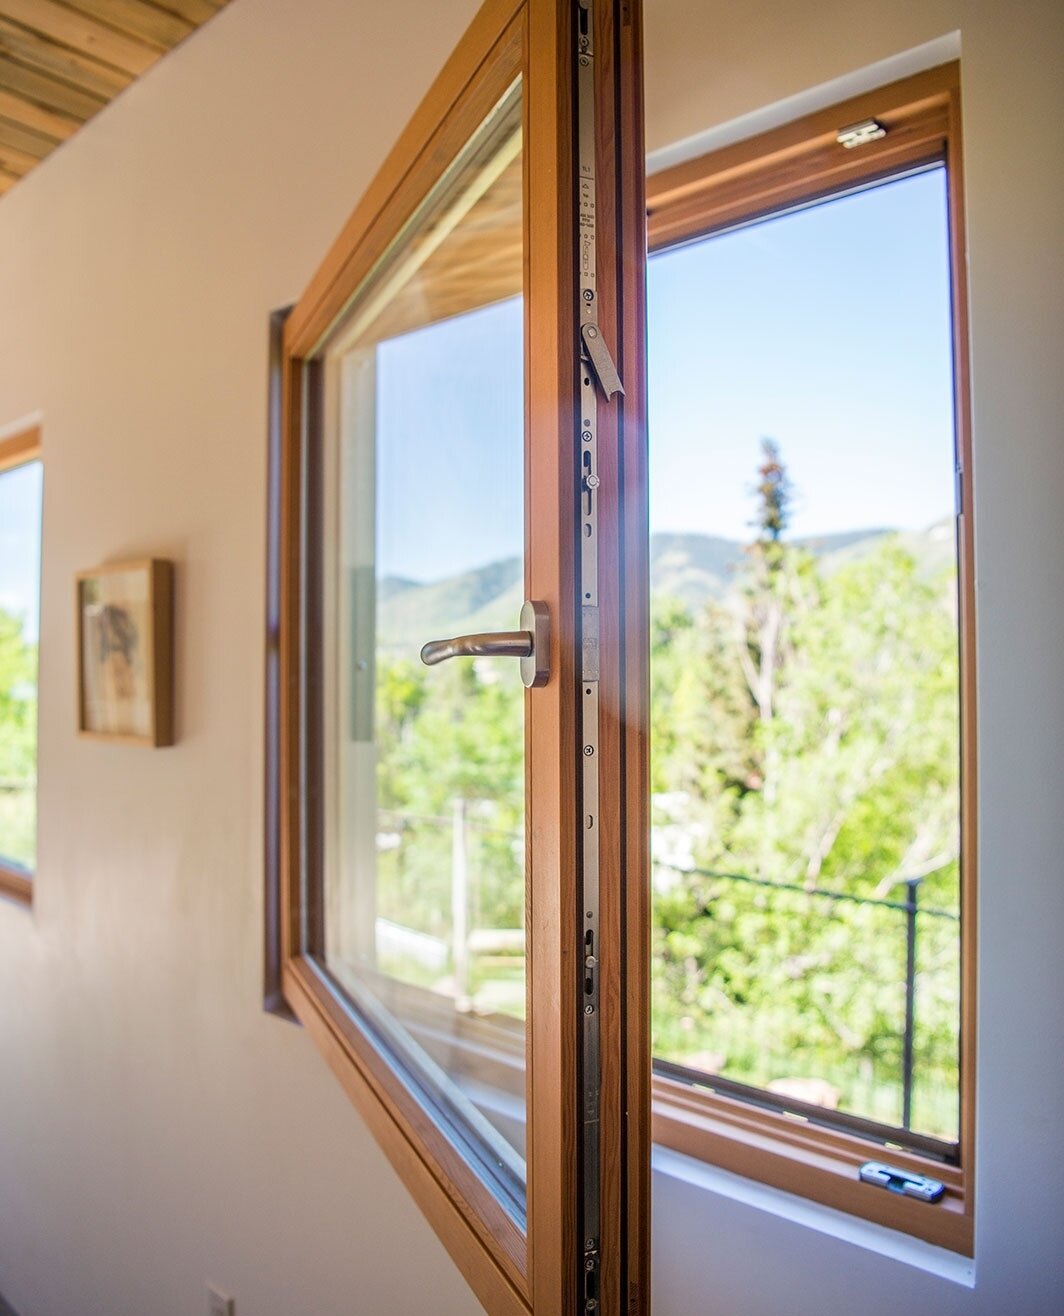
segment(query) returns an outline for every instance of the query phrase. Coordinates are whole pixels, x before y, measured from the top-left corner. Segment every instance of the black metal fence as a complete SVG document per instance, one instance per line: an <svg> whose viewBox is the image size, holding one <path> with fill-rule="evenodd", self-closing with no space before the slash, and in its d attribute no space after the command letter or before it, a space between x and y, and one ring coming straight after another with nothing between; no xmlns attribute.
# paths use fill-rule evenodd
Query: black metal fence
<svg viewBox="0 0 1064 1316"><path fill-rule="evenodd" d="M900 1082L900 1101L895 1109L899 1118L885 1116L882 1110L854 1111L912 1130L917 1077L917 1040L921 1026L918 987L922 977L919 966L921 933L928 921L958 923L960 917L954 912L920 904L920 892L924 877L913 877L896 884L905 891L904 899L886 899L835 891L822 887L774 881L743 874L655 863L655 872L673 874L673 881L701 886L704 916L722 922L718 907L722 901L722 892L731 886L755 888L765 893L765 899L776 901L772 917L783 939L789 914L781 906L786 898L800 897L803 909L806 901L824 902L830 909L848 906L898 920L896 940L889 924L851 926L852 934L866 944L852 953L858 958L862 949L872 958L869 942L887 937L896 944L897 985L904 991L898 1012L898 1063L890 1066L896 1084ZM743 1040L764 1055L772 1051L771 1022L752 1018L748 1012L739 1025ZM938 939L947 948L944 956L941 944L936 951L937 974L953 976L953 956L948 945ZM867 984L868 993L890 988L896 984L872 981ZM818 931L826 936L830 915L815 920ZM952 1057L941 1057L943 1071L955 1065L955 1038ZM728 930L743 953L740 930L731 925ZM761 1084L756 1076L744 1075L744 1080L756 1086ZM948 1104L949 1094L938 1093L940 1107ZM725 1033L725 1024L717 1023L716 1040ZM952 936L953 952L959 951L959 938ZM706 1028L706 1036L714 1037L713 1026ZM721 1068L722 1076L729 1076L726 1066ZM944 1127L934 1132L948 1133ZM786 953L794 954L793 944Z"/></svg>
<svg viewBox="0 0 1064 1316"><path fill-rule="evenodd" d="M702 940L703 961L695 977L710 1004L685 1005L682 973L669 978L668 957L660 954L654 969L658 1058L762 1089L784 1076L838 1088L841 1110L888 1125L945 1138L955 1134L957 1042L956 1021L947 1020L950 994L959 988L958 914L921 902L922 876L897 883L902 899L887 899L721 871L655 863L655 876L693 893L683 918ZM394 837L395 848L380 853L379 914L438 939L461 993L484 992L483 1006L521 1013L521 956L510 953L504 966L480 954L488 932L518 936L524 887L520 832L499 828L464 806L449 818L381 811L381 829ZM882 1005L873 1042L862 1047L848 1036L848 1067L829 1063L844 1033L859 1033L873 997ZM721 983L720 959L731 959L750 980L749 1003ZM819 977L824 989L811 1009L794 987L803 974ZM836 1015L832 1021L818 1018L816 1005L826 999ZM744 890L758 893L755 900L738 900L729 894ZM695 1016L691 1034L682 1035L686 1014ZM865 977L854 982L854 963L864 965Z"/></svg>

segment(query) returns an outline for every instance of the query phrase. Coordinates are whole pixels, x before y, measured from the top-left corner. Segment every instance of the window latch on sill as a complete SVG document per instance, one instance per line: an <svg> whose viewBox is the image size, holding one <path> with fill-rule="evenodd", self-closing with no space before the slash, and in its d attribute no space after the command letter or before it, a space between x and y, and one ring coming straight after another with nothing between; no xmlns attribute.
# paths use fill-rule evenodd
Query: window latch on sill
<svg viewBox="0 0 1064 1316"><path fill-rule="evenodd" d="M885 1188L892 1192L926 1202L937 1202L943 1195L945 1190L942 1182L927 1176L897 1169L878 1162L870 1161L861 1166L859 1176L862 1181Z"/></svg>

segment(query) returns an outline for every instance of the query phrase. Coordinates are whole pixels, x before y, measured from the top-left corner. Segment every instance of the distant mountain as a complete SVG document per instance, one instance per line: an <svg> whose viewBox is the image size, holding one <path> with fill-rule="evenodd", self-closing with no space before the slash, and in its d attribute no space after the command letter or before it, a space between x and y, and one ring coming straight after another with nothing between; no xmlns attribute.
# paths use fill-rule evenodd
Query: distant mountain
<svg viewBox="0 0 1064 1316"><path fill-rule="evenodd" d="M912 554L924 575L934 575L956 560L956 533L953 518L945 518L920 531L902 531L896 532L898 543ZM828 570L835 569L865 556L874 549L879 538L891 531L881 530L873 532L856 533L850 536L843 535L827 537L841 542L834 543L822 553ZM807 546L817 553L812 541L807 541Z"/></svg>
<svg viewBox="0 0 1064 1316"><path fill-rule="evenodd" d="M652 535L650 556L652 588L654 593L676 598L692 607L697 606L709 598L719 598L727 591L738 569L745 559L744 547L739 541L693 533L660 533Z"/></svg>
<svg viewBox="0 0 1064 1316"><path fill-rule="evenodd" d="M422 583L409 578L394 576L388 576L379 581L377 587L377 595L378 603L387 602L399 594L410 589L419 589L423 587Z"/></svg>
<svg viewBox="0 0 1064 1316"><path fill-rule="evenodd" d="M881 537L894 532L888 527L874 527L869 529L838 532L817 536L809 536L791 541L797 546L804 548L817 557L827 557L841 554L859 545L864 545L864 551L870 550Z"/></svg>
<svg viewBox="0 0 1064 1316"><path fill-rule="evenodd" d="M504 630L516 628L523 597L522 560L516 556L431 583L419 584L396 577L386 577L378 585L378 642L385 648L420 646L425 640L482 630Z"/></svg>
<svg viewBox="0 0 1064 1316"><path fill-rule="evenodd" d="M694 608L709 598L719 598L726 594L746 559L746 544L729 539L692 533L688 534L653 534L651 541L652 590L655 594L677 598ZM805 549L831 566L870 551L884 535L891 533L888 528L874 527L868 529L833 533L788 541Z"/></svg>
<svg viewBox="0 0 1064 1316"><path fill-rule="evenodd" d="M416 650L425 640L478 631L516 629L523 596L522 559L513 557L434 582L421 583L400 577L385 577L378 584L378 640L383 648ZM739 541L694 533L662 533L651 536L652 593L678 598L692 608L726 595L745 559L745 545ZM890 530L881 527L794 540L819 558L829 571L867 555ZM901 532L899 538L929 573L947 564L954 550L953 523L946 519L920 532Z"/></svg>

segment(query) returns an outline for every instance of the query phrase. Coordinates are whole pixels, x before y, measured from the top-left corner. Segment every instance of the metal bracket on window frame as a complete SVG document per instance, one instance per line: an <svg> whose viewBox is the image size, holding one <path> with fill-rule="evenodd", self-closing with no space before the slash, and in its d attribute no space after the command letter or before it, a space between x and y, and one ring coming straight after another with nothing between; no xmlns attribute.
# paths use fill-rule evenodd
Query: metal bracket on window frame
<svg viewBox="0 0 1064 1316"><path fill-rule="evenodd" d="M579 1209L581 1241L576 1310L589 1314L598 1310L601 1299L601 1069L600 1002L599 685L598 507L599 472L598 433L599 389L606 403L625 390L599 327L597 305L596 138L593 0L577 0L575 32L576 54L578 267L576 319L580 370L580 411L576 434L579 466L580 588L582 615L580 710L582 819L581 908L579 958L582 987L579 997L581 1040L579 1137L582 1173Z"/></svg>
<svg viewBox="0 0 1064 1316"><path fill-rule="evenodd" d="M843 147L848 150L862 146L886 136L887 129L875 118L870 118L840 129L836 135L836 141Z"/></svg>

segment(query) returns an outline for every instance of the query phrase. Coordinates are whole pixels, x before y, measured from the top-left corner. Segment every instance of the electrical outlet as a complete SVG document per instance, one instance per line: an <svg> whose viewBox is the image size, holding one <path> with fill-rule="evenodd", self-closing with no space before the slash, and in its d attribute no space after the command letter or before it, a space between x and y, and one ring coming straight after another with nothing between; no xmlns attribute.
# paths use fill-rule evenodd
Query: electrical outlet
<svg viewBox="0 0 1064 1316"><path fill-rule="evenodd" d="M209 1284L208 1289L209 1309L208 1307L209 1316L235 1316L235 1300L229 1297L213 1286Z"/></svg>

